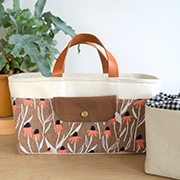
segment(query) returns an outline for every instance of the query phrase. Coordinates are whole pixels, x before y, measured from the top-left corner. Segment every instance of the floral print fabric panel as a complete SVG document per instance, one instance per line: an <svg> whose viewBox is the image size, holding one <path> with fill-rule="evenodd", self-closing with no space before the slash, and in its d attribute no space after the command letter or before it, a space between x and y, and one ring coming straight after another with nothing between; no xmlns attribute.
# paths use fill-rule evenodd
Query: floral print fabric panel
<svg viewBox="0 0 180 180"><path fill-rule="evenodd" d="M145 151L144 114L145 106L144 108L145 100L117 100L118 107L114 117L104 122L69 122L63 121L56 116L53 109L52 99L12 98L13 104L14 116L17 139L17 145L19 153L118 153L133 152L140 153Z"/></svg>
<svg viewBox="0 0 180 180"><path fill-rule="evenodd" d="M145 143L145 105L146 99L138 99L134 100L130 99L119 99L118 102L118 115L121 120L118 132L118 135L120 139L120 152L127 152L144 153L145 151L146 144Z"/></svg>

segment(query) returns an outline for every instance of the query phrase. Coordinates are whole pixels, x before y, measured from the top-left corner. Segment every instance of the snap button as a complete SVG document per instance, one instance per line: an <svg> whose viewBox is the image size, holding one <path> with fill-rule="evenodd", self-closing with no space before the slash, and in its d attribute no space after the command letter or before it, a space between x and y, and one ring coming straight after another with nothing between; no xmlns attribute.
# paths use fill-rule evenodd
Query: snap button
<svg viewBox="0 0 180 180"><path fill-rule="evenodd" d="M86 111L82 111L81 114L82 117L84 118L88 116L88 112Z"/></svg>

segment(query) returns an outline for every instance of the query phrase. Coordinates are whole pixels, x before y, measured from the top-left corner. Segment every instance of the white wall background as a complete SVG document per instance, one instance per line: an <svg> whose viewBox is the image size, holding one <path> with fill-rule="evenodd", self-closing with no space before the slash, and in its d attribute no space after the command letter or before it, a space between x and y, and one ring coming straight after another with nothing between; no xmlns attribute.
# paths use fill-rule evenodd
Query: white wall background
<svg viewBox="0 0 180 180"><path fill-rule="evenodd" d="M113 54L117 61L121 73L144 73L154 75L162 79L161 91L172 93L176 93L180 92L180 0L75 0L48 0L44 11L50 11L54 14L60 17L76 30L76 33L91 33L97 36L104 44L109 51ZM93 48L85 46L81 46L81 52L79 56L77 53L77 48L72 48L68 56L66 66L66 72L89 73L102 73L100 62L97 53ZM55 36L58 41L58 49L61 52L71 38L61 33ZM22 8L29 8L33 11L36 0L20 0ZM5 7L12 7L12 0L5 0Z"/></svg>

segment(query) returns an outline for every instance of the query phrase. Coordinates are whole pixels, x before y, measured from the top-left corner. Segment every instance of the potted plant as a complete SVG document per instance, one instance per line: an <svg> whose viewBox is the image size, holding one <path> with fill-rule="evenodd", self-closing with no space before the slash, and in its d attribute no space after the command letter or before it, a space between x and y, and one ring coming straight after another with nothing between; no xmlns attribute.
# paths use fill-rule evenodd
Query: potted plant
<svg viewBox="0 0 180 180"><path fill-rule="evenodd" d="M10 98L9 93L9 89L5 89L5 86L8 87L7 77L12 74L27 71L29 72L34 71L39 71L45 76L51 76L51 67L52 63L56 58L54 56L60 52L55 48L57 42L54 38L56 34L60 31L62 31L66 34L72 37L75 35L75 31L63 21L59 17L55 16L50 12L43 12L44 7L46 3L46 0L37 0L36 5L35 3L34 13L32 14L29 9L21 9L20 6L19 0L13 0L13 9L5 9L3 5L4 0L0 0L0 26L5 30L6 34L5 38L0 38L0 83L3 82L0 86L0 97L4 97L5 102L2 100L0 100L0 105L4 106L2 107L0 112L0 116L12 116L12 111ZM10 110L10 112L6 112L5 108ZM11 106L8 108L9 104Z"/></svg>

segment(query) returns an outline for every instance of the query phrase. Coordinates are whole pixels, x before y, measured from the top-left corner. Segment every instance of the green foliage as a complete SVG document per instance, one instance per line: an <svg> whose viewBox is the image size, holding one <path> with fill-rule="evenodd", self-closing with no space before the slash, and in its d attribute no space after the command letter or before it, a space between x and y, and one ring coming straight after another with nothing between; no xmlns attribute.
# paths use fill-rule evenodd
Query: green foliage
<svg viewBox="0 0 180 180"><path fill-rule="evenodd" d="M11 74L20 72L25 70L30 71L34 68L36 72L37 68L44 76L51 76L51 68L52 62L56 59L55 55L59 53L59 52L55 47L57 43L54 39L55 35L61 31L68 35L72 37L76 34L74 30L69 26L61 19L50 12L43 12L44 7L46 3L46 0L36 0L35 8L33 16L29 9L21 9L20 6L19 0L13 0L13 9L8 9L4 10L4 6L2 4L5 0L0 0L0 27L3 27L7 33L5 39L0 39L0 73Z"/></svg>
<svg viewBox="0 0 180 180"><path fill-rule="evenodd" d="M13 11L17 11L20 10L20 5L19 0L13 0Z"/></svg>
<svg viewBox="0 0 180 180"><path fill-rule="evenodd" d="M35 9L34 16L37 18L41 18L44 7L46 3L46 0L38 0L36 4L35 5Z"/></svg>
<svg viewBox="0 0 180 180"><path fill-rule="evenodd" d="M4 9L3 5L0 4L0 17L3 17L4 13ZM0 28L2 26L2 22L0 18Z"/></svg>
<svg viewBox="0 0 180 180"><path fill-rule="evenodd" d="M0 4L2 4L4 1L5 0L0 0Z"/></svg>

